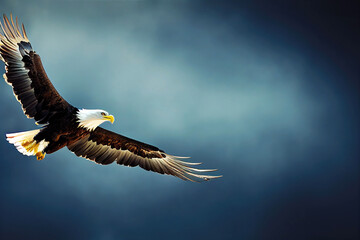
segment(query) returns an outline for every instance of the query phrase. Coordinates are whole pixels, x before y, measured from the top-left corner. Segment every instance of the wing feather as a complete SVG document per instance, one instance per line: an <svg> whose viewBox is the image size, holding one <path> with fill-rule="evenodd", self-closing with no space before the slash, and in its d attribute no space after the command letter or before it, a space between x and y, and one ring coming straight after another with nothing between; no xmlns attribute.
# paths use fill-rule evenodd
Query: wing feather
<svg viewBox="0 0 360 240"><path fill-rule="evenodd" d="M47 76L42 64L40 57L33 50L26 33L24 25L20 28L17 17L15 22L10 14L10 19L5 15L3 15L3 20L0 24L3 33L0 32L0 58L5 64L6 73L4 74L4 78L7 83L12 86L15 97L21 103L23 111L28 118L34 118L37 123L42 124L48 123L51 117L55 117L56 113L61 113L65 111L72 111L74 108L61 97Z"/></svg>
<svg viewBox="0 0 360 240"><path fill-rule="evenodd" d="M221 176L204 175L201 173L216 171L216 169L199 169L192 167L195 165L199 165L201 163L193 163L182 161L183 157L178 157L167 154L156 147L134 140L99 127L96 130L90 133L85 137L78 141L68 146L69 150L73 152L78 156L83 157L100 164L109 164L115 161L119 164L132 167L137 166L149 171L157 172L163 174L173 175L184 180L197 181L204 181L221 177Z"/></svg>

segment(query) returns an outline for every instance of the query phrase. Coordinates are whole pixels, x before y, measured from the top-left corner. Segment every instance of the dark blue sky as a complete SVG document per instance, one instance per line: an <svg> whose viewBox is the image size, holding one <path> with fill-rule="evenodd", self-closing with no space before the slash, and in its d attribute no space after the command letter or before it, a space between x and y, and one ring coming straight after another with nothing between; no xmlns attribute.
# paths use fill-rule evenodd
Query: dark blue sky
<svg viewBox="0 0 360 240"><path fill-rule="evenodd" d="M1 158L0 179L0 239L7 239L218 239L359 239L359 89L359 62L360 48L359 4L354 1L225 1L26 1L6 0L1 3L3 13L18 15L25 25L33 47L42 58L46 71L57 89L69 102L78 107L105 109L116 117L115 125L103 124L106 128L157 146L174 155L191 156L194 162L203 162L206 167L219 169L222 179L199 184L184 182L175 178L117 165L101 166L77 157L65 149L46 157L42 162L22 155L4 139L6 133L29 130L38 127L25 117L5 80L0 85L1 116L0 143Z"/></svg>

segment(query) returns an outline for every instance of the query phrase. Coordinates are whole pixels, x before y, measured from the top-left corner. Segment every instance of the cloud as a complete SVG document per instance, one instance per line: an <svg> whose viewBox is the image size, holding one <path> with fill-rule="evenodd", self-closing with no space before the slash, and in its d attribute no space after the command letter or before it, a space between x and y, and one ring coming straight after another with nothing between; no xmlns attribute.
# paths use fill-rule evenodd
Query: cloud
<svg viewBox="0 0 360 240"><path fill-rule="evenodd" d="M53 233L57 238L77 237L113 239L120 236L127 239L143 238L140 228L147 234L160 238L164 236L184 237L178 231L184 229L194 237L231 239L235 236L250 238L265 226L284 222L284 212L293 213L295 208L305 211L311 219L306 207L321 204L323 197L343 191L329 186L323 195L314 190L321 188L314 183L342 183L345 187L350 182L345 179L346 162L339 161L340 156L357 155L352 146L351 133L343 133L344 126L353 126L356 118L346 120L347 100L336 87L336 68L321 67L323 62L314 63L311 52L317 50L302 48L287 39L281 42L252 20L254 16L244 10L235 13L238 17L233 19L222 11L219 18L216 9L199 11L191 2L163 3L138 1L74 2L31 2L6 1L3 6L4 12L14 12L24 22L33 47L41 56L48 75L62 96L75 106L105 109L116 116L115 125L108 124L103 127L154 145L177 155L192 156L193 162L202 161L206 167L218 168L224 179L199 185L189 184L168 176L157 175L138 168L128 168L115 165L101 166L79 158L65 149L48 156L40 162L22 156L3 140L0 146L3 153L1 175L2 206L7 206L4 216L13 216L2 221L13 228L2 229L4 235L14 235L19 228L40 236ZM2 111L8 116L1 119L2 133L29 130L36 127L31 120L26 120L10 91L10 87L3 83L1 89ZM297 190L315 201L303 206L296 199ZM345 196L352 198L352 192L344 190ZM165 226L161 231L153 233L160 226ZM44 223L49 231L43 234ZM278 33L268 29L274 36Z"/></svg>

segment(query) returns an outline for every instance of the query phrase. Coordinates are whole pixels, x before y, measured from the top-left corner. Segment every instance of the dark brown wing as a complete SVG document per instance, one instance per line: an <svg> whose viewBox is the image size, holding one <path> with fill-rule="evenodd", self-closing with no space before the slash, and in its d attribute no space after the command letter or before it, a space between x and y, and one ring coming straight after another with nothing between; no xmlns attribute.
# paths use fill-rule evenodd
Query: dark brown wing
<svg viewBox="0 0 360 240"><path fill-rule="evenodd" d="M191 181L206 180L220 177L222 176L212 176L198 174L202 172L208 172L217 170L215 169L197 169L189 166L194 165L198 165L201 163L191 163L182 161L183 157L176 157L165 153L156 147L134 140L99 127L97 129L85 137L73 144L68 146L69 150L73 152L78 156L86 158L100 164L109 164L115 161L119 164L132 167L137 166L147 170L165 174L173 175L182 179Z"/></svg>
<svg viewBox="0 0 360 240"><path fill-rule="evenodd" d="M4 75L6 82L13 87L14 95L21 104L24 112L28 118L33 118L40 124L45 124L55 114L61 111L68 110L73 107L65 101L56 90L47 76L42 64L39 56L34 52L28 39L23 24L21 30L16 17L16 24L10 15L10 21L4 14L3 19L3 23L1 26L3 33L0 32L0 58L5 64L6 73Z"/></svg>

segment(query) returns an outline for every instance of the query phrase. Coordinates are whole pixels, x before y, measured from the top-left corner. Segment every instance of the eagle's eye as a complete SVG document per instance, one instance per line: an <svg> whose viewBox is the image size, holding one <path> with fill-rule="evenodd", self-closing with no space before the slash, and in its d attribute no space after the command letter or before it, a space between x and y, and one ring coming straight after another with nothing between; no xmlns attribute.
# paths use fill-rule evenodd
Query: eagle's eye
<svg viewBox="0 0 360 240"><path fill-rule="evenodd" d="M101 112L102 117L103 116L106 116L106 113L105 112Z"/></svg>

